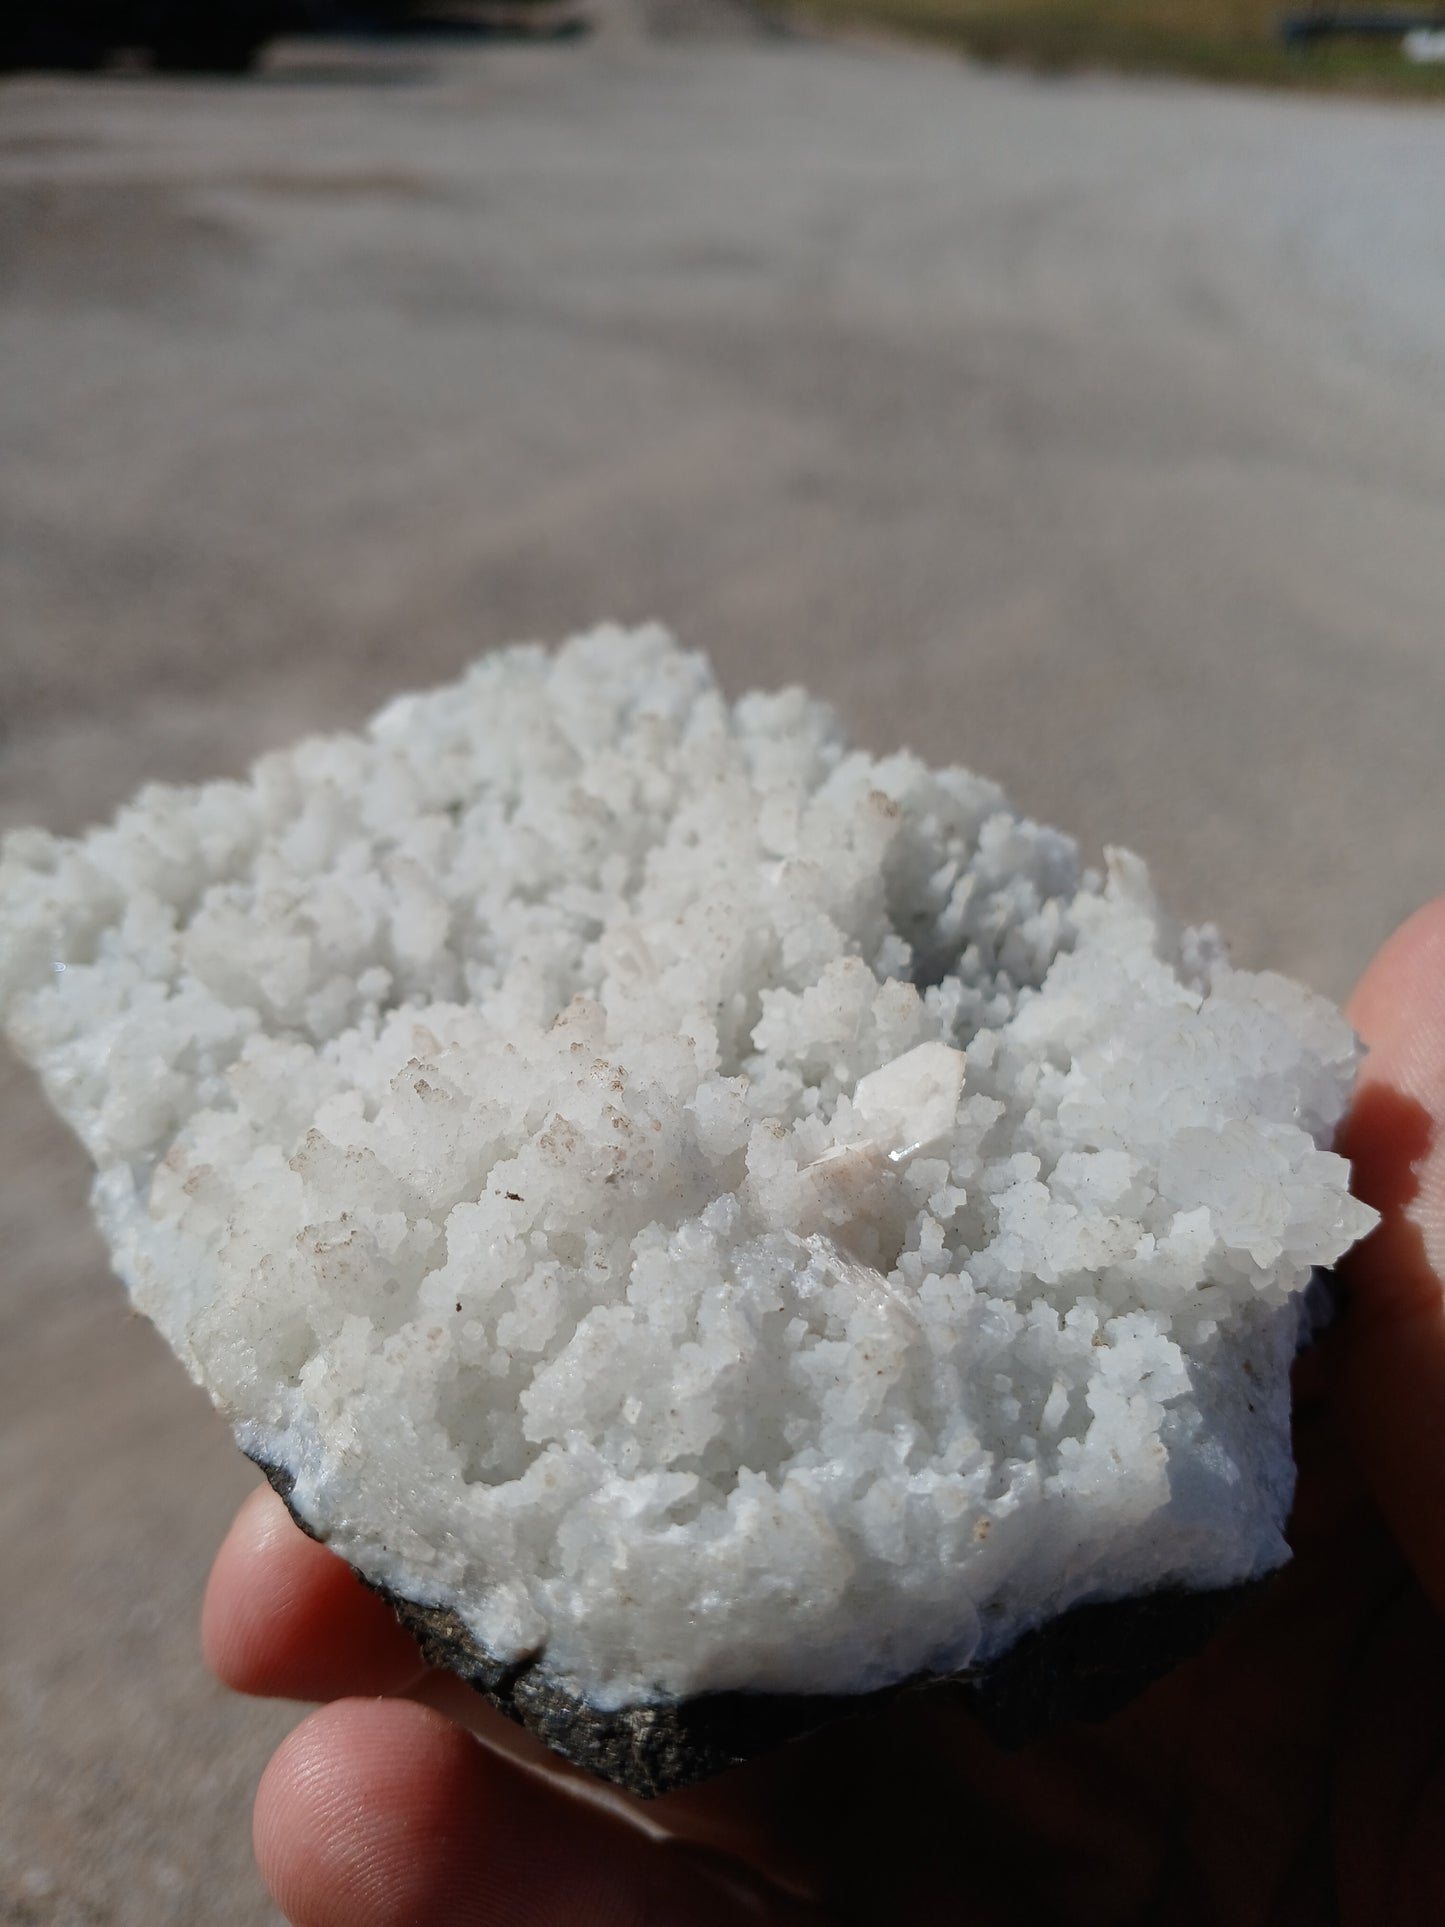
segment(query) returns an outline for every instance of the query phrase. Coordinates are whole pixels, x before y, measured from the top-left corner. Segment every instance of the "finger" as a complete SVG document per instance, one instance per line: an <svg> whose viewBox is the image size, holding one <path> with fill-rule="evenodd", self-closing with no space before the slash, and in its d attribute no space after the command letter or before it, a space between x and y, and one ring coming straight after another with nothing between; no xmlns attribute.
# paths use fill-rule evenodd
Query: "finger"
<svg viewBox="0 0 1445 1927"><path fill-rule="evenodd" d="M1369 1050L1340 1146L1353 1163L1356 1189L1382 1212L1382 1222L1345 1264L1353 1300L1335 1361L1342 1412L1372 1490L1428 1596L1445 1611L1445 1180L1445 898L1412 917L1386 945L1362 979L1349 1011Z"/></svg>
<svg viewBox="0 0 1445 1927"><path fill-rule="evenodd" d="M1336 1813L1349 1815L1348 1825L1336 1826L1334 1843L1341 1921L1440 1922L1445 1891L1445 1858L1439 1821L1445 1794L1445 1759L1440 1738L1445 1731L1445 1647L1437 1618L1414 1587L1406 1584L1361 1637L1357 1629L1351 1679L1335 1710L1334 1787ZM1427 1892L1434 1904L1422 1904Z"/></svg>
<svg viewBox="0 0 1445 1927"><path fill-rule="evenodd" d="M215 1560L202 1611L202 1641L207 1660L223 1681L237 1691L267 1696L325 1700L344 1694L401 1692L424 1671L417 1647L382 1600L363 1586L342 1560L299 1531L270 1487L261 1487L244 1502Z"/></svg>
<svg viewBox="0 0 1445 1927"><path fill-rule="evenodd" d="M309 1717L277 1752L262 1779L256 1802L255 1839L258 1862L273 1895L295 1927L396 1927L420 1921L431 1927L643 1927L643 1923L687 1923L687 1927L738 1927L744 1922L800 1927L819 1918L749 1882L744 1872L649 1837L568 1799L510 1767L430 1708L408 1701L343 1700Z"/></svg>
<svg viewBox="0 0 1445 1927"><path fill-rule="evenodd" d="M325 1701L355 1695L406 1695L436 1707L497 1750L535 1769L571 1778L577 1773L458 1677L427 1668L416 1645L381 1598L363 1586L345 1562L302 1532L269 1486L262 1486L243 1503L214 1563L202 1610L202 1645L210 1666L231 1689L259 1696Z"/></svg>

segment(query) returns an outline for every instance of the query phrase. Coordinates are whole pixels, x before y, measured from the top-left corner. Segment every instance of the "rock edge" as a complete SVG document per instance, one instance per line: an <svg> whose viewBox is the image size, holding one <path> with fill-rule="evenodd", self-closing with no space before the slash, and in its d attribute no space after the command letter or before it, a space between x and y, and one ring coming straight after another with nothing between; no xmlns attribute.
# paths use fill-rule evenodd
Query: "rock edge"
<svg viewBox="0 0 1445 1927"><path fill-rule="evenodd" d="M603 1710L547 1672L540 1656L507 1665L490 1656L451 1609L421 1604L358 1573L364 1584L387 1602L431 1665L454 1673L563 1759L646 1800L680 1790L829 1725L886 1706L904 1695L952 1686L998 1745L1018 1749L1071 1722L1107 1719L1175 1666L1199 1651L1228 1618L1267 1588L1268 1577L1206 1592L1167 1587L1116 1601L1076 1606L1026 1634L992 1664L951 1674L917 1674L890 1687L859 1694L823 1695L729 1692ZM292 1506L293 1474L257 1458L259 1467L300 1529L321 1544L326 1541Z"/></svg>

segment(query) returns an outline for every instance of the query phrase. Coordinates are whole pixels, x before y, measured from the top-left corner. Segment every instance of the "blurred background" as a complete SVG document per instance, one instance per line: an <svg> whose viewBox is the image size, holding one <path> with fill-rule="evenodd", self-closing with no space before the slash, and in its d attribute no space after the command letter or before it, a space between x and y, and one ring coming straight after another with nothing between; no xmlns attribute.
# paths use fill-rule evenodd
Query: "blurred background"
<svg viewBox="0 0 1445 1927"><path fill-rule="evenodd" d="M354 724L396 687L444 678L496 643L655 615L713 654L729 690L802 678L833 700L861 741L976 765L1087 844L1138 847L1178 911L1221 923L1243 963L1287 969L1338 997L1398 919L1445 885L1445 246L1441 34L1426 14L1277 18L1257 0L808 0L788 14L731 0L516 0L453 10L11 6L0 83L0 824L80 829L146 781L225 774L304 730ZM87 1220L85 1163L12 1061L0 1060L0 1922L78 1927L271 1921L249 1854L249 1794L290 1712L228 1701L200 1666L194 1620L210 1555L250 1477L215 1419L125 1304Z"/></svg>

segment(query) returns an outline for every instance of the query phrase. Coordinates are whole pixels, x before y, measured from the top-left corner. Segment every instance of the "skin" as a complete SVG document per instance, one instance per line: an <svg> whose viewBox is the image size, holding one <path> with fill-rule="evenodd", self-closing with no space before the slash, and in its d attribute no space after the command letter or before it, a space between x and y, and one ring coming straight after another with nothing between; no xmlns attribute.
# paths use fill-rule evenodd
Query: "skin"
<svg viewBox="0 0 1445 1927"><path fill-rule="evenodd" d="M241 1692L324 1702L285 1741L264 1772L255 1808L255 1846L265 1881L295 1927L684 1927L855 1922L1037 1927L1041 1922L1411 1927L1445 1917L1445 939L1445 898L1407 922L1373 962L1350 1007L1370 1051L1341 1145L1383 1223L1348 1261L1349 1314L1297 1370L1295 1562L1209 1648L1107 1724L1072 1729L1021 1754L1000 1754L945 1689L844 1724L705 1785L643 1807L556 1764L454 1680L428 1673L389 1612L333 1555L300 1535L268 1489L246 1502L217 1558L204 1608L204 1648L219 1677Z"/></svg>

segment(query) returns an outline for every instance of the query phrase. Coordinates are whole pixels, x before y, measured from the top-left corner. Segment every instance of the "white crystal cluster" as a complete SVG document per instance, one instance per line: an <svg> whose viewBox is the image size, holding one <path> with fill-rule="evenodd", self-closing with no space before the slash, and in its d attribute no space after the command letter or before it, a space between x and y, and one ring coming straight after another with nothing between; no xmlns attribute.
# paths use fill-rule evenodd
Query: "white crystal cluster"
<svg viewBox="0 0 1445 1927"><path fill-rule="evenodd" d="M827 710L797 690L724 701L705 663L654 628L487 656L453 687L396 701L362 734L313 740L260 762L247 782L149 791L81 841L16 834L0 861L0 1013L97 1162L96 1207L126 1284L257 1455L292 1471L298 1510L364 1573L417 1600L452 1606L496 1657L534 1655L601 1706L727 1688L847 1691L988 1656L1063 1607L1164 1584L1223 1585L1278 1565L1291 1489L1286 1390L1300 1287L1372 1222L1328 1145L1354 1076L1355 1040L1336 1011L1282 978L1231 970L1210 934L1169 925L1136 858L1114 853L1105 880L973 774L849 750Z"/></svg>

